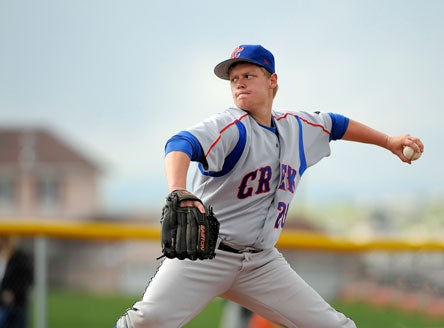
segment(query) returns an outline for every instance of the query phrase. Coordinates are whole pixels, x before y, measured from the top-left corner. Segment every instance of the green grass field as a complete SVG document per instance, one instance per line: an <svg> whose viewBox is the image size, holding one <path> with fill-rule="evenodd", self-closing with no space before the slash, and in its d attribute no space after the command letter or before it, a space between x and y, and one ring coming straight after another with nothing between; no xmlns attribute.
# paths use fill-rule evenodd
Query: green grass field
<svg viewBox="0 0 444 328"><path fill-rule="evenodd" d="M121 295L106 296L89 294L71 291L51 291L48 296L48 328L113 328L117 318L139 298L137 297L125 297ZM438 319L430 318L416 314L402 312L391 308L385 309L370 307L364 304L341 304L334 301L333 305L348 316L353 318L359 328L444 328L444 318ZM202 313L186 326L186 328L218 328L224 302L220 299L215 299Z"/></svg>

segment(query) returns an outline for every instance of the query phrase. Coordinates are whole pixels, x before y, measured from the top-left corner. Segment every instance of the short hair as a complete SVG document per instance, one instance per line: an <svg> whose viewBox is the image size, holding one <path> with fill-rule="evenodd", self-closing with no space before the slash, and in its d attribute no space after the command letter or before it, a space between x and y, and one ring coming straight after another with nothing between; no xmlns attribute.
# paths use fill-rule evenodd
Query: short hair
<svg viewBox="0 0 444 328"><path fill-rule="evenodd" d="M270 78L272 74L273 73L271 73L266 69L264 67L260 67L261 69L268 78ZM273 91L273 97L274 99L276 95L278 90L278 86L277 84Z"/></svg>

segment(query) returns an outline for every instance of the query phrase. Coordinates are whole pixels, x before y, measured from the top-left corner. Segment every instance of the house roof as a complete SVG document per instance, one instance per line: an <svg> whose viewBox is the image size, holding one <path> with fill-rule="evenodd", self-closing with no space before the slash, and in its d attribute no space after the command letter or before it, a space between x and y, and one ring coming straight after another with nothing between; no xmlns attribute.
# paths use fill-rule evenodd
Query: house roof
<svg viewBox="0 0 444 328"><path fill-rule="evenodd" d="M44 128L4 128L0 127L0 165L9 165L42 164L58 166L61 165L74 165L93 170L99 170L97 164L83 154L73 148L73 146L66 143L53 133Z"/></svg>

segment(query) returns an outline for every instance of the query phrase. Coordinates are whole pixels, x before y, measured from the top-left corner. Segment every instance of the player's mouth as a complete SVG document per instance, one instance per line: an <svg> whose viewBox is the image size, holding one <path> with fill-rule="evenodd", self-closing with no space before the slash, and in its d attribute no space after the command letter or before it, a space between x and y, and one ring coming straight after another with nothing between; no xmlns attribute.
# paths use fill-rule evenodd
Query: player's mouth
<svg viewBox="0 0 444 328"><path fill-rule="evenodd" d="M247 92L239 92L236 96L237 99L239 99L249 95L251 93Z"/></svg>

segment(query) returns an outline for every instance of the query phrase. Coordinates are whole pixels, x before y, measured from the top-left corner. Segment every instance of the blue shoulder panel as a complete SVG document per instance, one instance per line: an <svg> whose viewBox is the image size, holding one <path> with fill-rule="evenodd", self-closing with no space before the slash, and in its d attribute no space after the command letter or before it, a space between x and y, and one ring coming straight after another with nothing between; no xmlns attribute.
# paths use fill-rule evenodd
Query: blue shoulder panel
<svg viewBox="0 0 444 328"><path fill-rule="evenodd" d="M330 137L330 141L333 140L337 140L342 138L346 131L349 123L349 118L346 117L340 114L332 113L328 113L331 118L332 121L332 125Z"/></svg>
<svg viewBox="0 0 444 328"><path fill-rule="evenodd" d="M239 133L239 138L237 144L227 157L226 157L221 171L206 171L201 163L198 164L199 169L203 175L214 177L220 177L230 172L236 164L240 158L245 148L246 142L246 129L244 125L238 120L235 124L238 129Z"/></svg>
<svg viewBox="0 0 444 328"><path fill-rule="evenodd" d="M165 148L165 155L172 151L181 151L185 153L189 156L192 161L200 161L203 157L203 151L201 146L199 142L195 136L190 133L186 131L182 131L170 138L167 142Z"/></svg>
<svg viewBox="0 0 444 328"><path fill-rule="evenodd" d="M299 168L299 172L300 176L302 176L307 167L306 159L305 154L303 139L303 134L302 123L299 117L295 116L297 117L295 117L298 123L299 127L299 150L300 162L301 164Z"/></svg>

